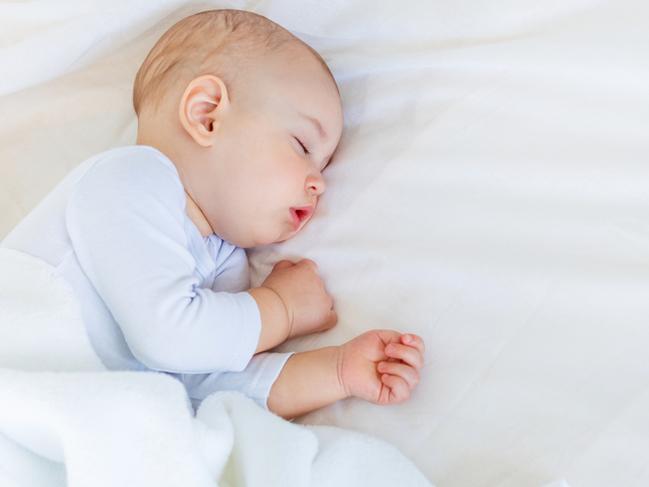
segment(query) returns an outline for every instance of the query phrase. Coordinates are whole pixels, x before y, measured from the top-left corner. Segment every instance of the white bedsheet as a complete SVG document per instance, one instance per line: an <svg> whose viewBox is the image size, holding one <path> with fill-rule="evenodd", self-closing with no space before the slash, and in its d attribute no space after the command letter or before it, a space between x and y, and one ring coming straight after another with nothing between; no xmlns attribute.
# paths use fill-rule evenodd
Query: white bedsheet
<svg viewBox="0 0 649 487"><path fill-rule="evenodd" d="M372 433L396 444L438 486L537 486L564 479L572 486L644 486L649 484L649 326L649 165L649 4L636 0L533 0L373 2L368 0L196 2L172 1L139 3L60 0L56 2L0 2L0 209L0 236L7 232L65 173L90 154L134 139L135 121L130 106L130 86L139 62L162 31L177 19L206 7L249 8L285 25L323 54L338 79L345 107L345 131L339 151L326 174L328 189L312 222L294 240L250 253L257 284L277 259L309 257L317 261L336 302L341 322L332 332L287 343L285 349L301 350L341 342L369 328L388 327L420 333L427 341L428 353L421 384L409 403L383 408L351 399L306 416L303 422L336 425Z"/></svg>

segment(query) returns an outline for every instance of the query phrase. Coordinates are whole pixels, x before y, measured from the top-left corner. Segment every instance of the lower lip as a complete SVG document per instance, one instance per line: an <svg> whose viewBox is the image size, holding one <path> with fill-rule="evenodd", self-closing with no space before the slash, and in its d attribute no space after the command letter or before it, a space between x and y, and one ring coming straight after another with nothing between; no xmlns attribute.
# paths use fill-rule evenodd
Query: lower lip
<svg viewBox="0 0 649 487"><path fill-rule="evenodd" d="M297 214L294 210L290 210L291 215L293 220L293 224L294 230L298 230L301 224L301 222Z"/></svg>

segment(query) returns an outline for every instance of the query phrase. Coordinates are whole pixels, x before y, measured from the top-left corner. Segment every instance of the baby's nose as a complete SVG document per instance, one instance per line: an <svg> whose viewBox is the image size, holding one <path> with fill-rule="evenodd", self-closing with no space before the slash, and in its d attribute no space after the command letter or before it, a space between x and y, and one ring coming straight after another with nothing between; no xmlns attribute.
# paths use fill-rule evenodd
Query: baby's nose
<svg viewBox="0 0 649 487"><path fill-rule="evenodd" d="M306 189L308 193L312 195L319 196L324 192L326 188L324 180L321 175L313 176L314 175L307 177L306 184Z"/></svg>

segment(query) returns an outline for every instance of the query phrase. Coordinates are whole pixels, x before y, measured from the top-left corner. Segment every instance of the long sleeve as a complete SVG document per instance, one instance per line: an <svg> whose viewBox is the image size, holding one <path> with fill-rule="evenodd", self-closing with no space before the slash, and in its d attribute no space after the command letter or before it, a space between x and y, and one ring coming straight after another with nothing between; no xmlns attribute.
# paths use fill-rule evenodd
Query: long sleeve
<svg viewBox="0 0 649 487"><path fill-rule="evenodd" d="M118 324L133 355L150 369L178 373L206 373L218 371L242 371L249 362L257 346L261 327L259 311L254 299L246 292L216 292L212 289L199 287L199 278L195 275L196 261L189 250L185 226L185 194L175 167L161 154L150 148L140 148L101 160L86 172L71 194L66 212L66 223L74 251L82 268Z"/></svg>

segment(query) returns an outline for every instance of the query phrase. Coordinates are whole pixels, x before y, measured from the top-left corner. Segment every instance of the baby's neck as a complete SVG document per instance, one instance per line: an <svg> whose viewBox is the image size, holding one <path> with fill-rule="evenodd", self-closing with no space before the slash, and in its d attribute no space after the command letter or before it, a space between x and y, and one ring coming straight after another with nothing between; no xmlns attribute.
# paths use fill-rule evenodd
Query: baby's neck
<svg viewBox="0 0 649 487"><path fill-rule="evenodd" d="M190 196L186 192L186 212L190 219L196 226L199 230L202 236L206 237L214 233L209 223L203 213Z"/></svg>
<svg viewBox="0 0 649 487"><path fill-rule="evenodd" d="M190 219L196 226L199 230L202 236L206 237L213 234L214 232L202 211L186 191L186 212ZM171 154L168 154L168 147L163 147L164 144L160 144L160 139L156 137L150 136L150 131L142 130L143 126L139 126L137 135L136 144L141 145L149 145L161 151L166 155L176 164L173 160Z"/></svg>

